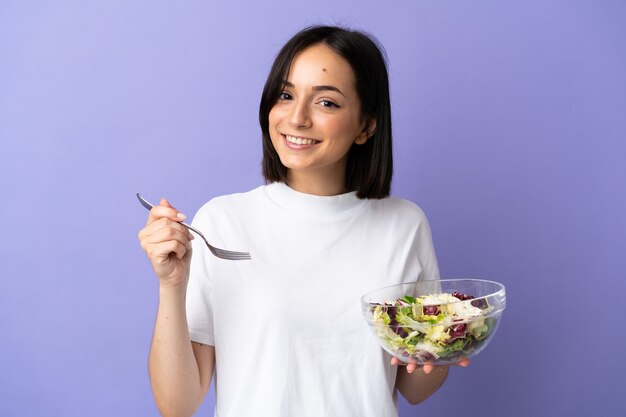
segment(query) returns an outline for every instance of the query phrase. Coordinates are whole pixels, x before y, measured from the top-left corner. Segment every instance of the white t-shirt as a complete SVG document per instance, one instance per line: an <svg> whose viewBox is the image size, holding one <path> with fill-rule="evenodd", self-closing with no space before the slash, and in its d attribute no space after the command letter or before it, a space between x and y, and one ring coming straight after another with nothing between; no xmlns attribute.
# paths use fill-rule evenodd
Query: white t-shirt
<svg viewBox="0 0 626 417"><path fill-rule="evenodd" d="M214 246L231 250L248 250L253 258L248 261L229 261L213 257L200 239L194 240L187 300L187 312L190 334L193 341L215 346L216 417L352 417L380 417L397 416L397 404L394 389L397 368L389 364L390 358L377 343L361 314L360 297L368 291L402 282L439 278L430 230L423 212L413 203L401 199L363 200L357 198L355 192L329 197L300 193L281 183L273 183L248 192L218 197L205 204L192 221Z"/></svg>

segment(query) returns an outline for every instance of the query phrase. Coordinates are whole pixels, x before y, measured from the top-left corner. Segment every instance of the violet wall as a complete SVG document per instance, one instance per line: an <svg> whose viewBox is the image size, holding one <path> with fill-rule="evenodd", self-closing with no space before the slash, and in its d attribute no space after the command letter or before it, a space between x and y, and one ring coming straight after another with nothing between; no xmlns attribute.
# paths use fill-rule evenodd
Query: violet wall
<svg viewBox="0 0 626 417"><path fill-rule="evenodd" d="M390 65L396 165L393 194L415 201L429 216L443 277L480 277L504 282L508 292L508 307L495 341L466 369L453 369L445 386L424 404L412 407L401 401L401 416L625 416L624 307L626 255L626 2L603 0L449 1L439 0L272 2L34 1L4 0L0 1L0 393L0 416L157 416L145 368L157 302L157 283L135 237L147 214L133 196L137 191L154 200L164 195L190 216L204 202L215 195L248 190L262 183L257 105L267 72L277 50L298 28L317 23L341 24L373 32L387 48ZM211 394L197 415L211 416L214 398Z"/></svg>

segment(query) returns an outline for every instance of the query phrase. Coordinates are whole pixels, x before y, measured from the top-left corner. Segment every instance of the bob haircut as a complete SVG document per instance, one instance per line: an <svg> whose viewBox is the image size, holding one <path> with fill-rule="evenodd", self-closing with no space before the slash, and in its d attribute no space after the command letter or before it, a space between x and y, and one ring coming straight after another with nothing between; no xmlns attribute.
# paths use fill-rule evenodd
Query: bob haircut
<svg viewBox="0 0 626 417"><path fill-rule="evenodd" d="M391 115L388 76L384 50L374 38L362 32L331 26L311 26L300 31L285 44L276 57L264 87L260 103L259 118L262 131L263 150L262 173L267 183L276 182L287 182L287 169L282 163L271 141L269 130L269 114L283 90L293 59L298 52L316 44L324 44L347 61L350 65L355 76L357 93L360 100L362 117L376 120L376 130L363 145L353 144L349 151L346 172L346 191L356 191L357 198L366 199L381 199L389 196L393 168Z"/></svg>

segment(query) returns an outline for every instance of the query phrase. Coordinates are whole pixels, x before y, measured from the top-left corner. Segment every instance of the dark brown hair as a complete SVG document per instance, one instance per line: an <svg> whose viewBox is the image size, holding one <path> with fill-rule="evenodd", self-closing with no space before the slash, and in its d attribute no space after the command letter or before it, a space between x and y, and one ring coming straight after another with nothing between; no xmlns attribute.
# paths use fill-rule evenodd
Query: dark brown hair
<svg viewBox="0 0 626 417"><path fill-rule="evenodd" d="M346 190L356 191L359 198L367 198L380 199L389 196L393 168L391 116L387 67L383 49L374 38L362 32L331 26L314 26L301 30L285 44L276 57L264 87L260 103L259 118L262 131L263 145L262 173L267 182L287 182L287 169L282 163L271 141L269 130L269 113L277 101L281 93L293 59L297 53L313 45L323 43L345 59L350 65L355 75L357 93L360 99L362 116L376 120L376 129L372 136L363 145L353 144L349 151L346 172Z"/></svg>

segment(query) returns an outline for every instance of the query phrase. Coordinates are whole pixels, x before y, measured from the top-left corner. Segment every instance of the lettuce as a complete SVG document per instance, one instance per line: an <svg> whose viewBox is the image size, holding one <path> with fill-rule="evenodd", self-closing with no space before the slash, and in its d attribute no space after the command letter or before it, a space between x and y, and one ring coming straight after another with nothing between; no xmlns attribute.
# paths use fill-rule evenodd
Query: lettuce
<svg viewBox="0 0 626 417"><path fill-rule="evenodd" d="M442 358L449 361L463 357L481 346L496 324L496 319L486 316L491 310L488 304L482 300L471 301L474 297L463 294L454 294L439 294L417 298L407 295L394 301L381 304L372 304L370 308L370 320L377 335L386 349L407 361L412 358L420 361L424 361ZM447 304L449 299L468 302L466 306ZM442 304L431 304L439 299Z"/></svg>

